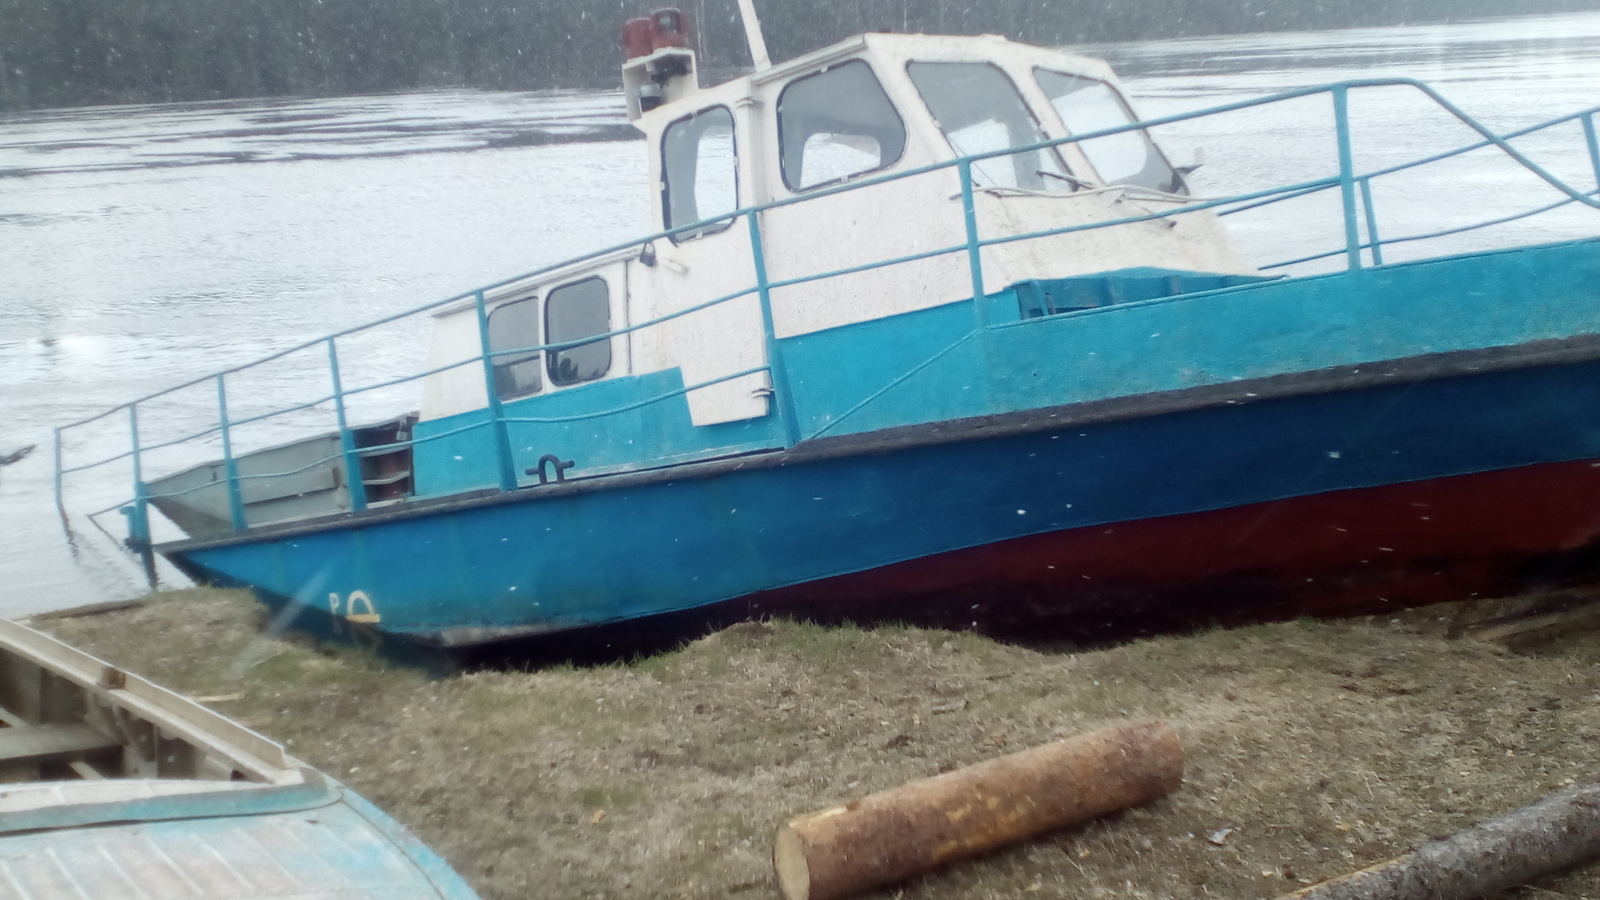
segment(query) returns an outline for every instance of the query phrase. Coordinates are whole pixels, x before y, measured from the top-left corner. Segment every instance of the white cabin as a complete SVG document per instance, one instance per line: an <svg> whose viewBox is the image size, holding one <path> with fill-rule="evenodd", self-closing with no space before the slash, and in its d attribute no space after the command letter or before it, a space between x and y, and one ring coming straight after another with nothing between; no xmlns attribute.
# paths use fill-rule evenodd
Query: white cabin
<svg viewBox="0 0 1600 900"><path fill-rule="evenodd" d="M821 195L759 213L767 278L773 283L954 247L945 254L771 290L775 337L792 337L967 300L974 295L958 169L951 166L847 192L829 190L972 155L1107 129L1138 121L1120 84L1104 61L990 37L869 34L710 88L699 88L693 51L671 47L628 62L624 74L630 114L644 134L655 197L653 227L662 233L701 221L711 223L512 285L486 297L490 350L539 347L615 332L747 290L757 281L750 229L744 217L716 218L725 212ZM1041 231L1170 209L1189 199L1184 178L1143 130L973 162L974 216L984 237ZM678 368L687 387L765 365L766 341L758 297L751 294L649 327L568 349L496 357L494 383L502 401L559 392L600 380ZM1028 279L1053 279L1143 266L1219 274L1254 274L1209 211L982 248L985 293ZM696 427L766 416L774 388L764 370L689 391L689 412ZM488 402L481 366L466 364L428 377L420 418L425 422L484 408ZM481 348L477 305L470 300L437 313L431 367L477 361Z"/></svg>

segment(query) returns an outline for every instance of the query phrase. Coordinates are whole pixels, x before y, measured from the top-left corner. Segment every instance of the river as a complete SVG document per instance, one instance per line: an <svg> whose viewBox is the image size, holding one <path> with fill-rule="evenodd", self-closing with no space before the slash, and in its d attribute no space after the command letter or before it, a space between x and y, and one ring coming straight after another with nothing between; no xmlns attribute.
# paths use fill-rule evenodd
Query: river
<svg viewBox="0 0 1600 900"><path fill-rule="evenodd" d="M139 568L83 515L123 499L127 486L109 472L69 478L70 542L55 509L51 429L139 396L340 328L602 247L649 230L644 144L630 138L618 92L438 92L371 97L109 107L43 112L0 119L0 457L32 444L34 452L0 471L0 616L135 596L145 588ZM1430 82L1466 111L1502 131L1593 105L1600 96L1600 12L1449 25L1203 38L1082 48L1110 59L1126 77L1144 114L1151 117L1338 79L1405 76ZM1200 191L1241 190L1329 143L1295 115L1241 115L1225 126L1174 126L1163 135L1180 163L1202 160ZM1466 132L1421 109L1413 92L1393 91L1357 108L1385 138L1370 142L1362 165L1425 147L1465 143ZM1242 227L1245 249L1266 259L1292 253L1300 237L1277 221ZM1450 220L1438 190L1392 204L1400 227ZM1593 184L1580 144L1540 159L1581 186ZM1568 237L1593 224L1559 217L1524 226L1521 240ZM1520 195L1521 185L1481 180L1474 173L1459 184L1475 194ZM269 377L251 389L268 398L274 386Z"/></svg>

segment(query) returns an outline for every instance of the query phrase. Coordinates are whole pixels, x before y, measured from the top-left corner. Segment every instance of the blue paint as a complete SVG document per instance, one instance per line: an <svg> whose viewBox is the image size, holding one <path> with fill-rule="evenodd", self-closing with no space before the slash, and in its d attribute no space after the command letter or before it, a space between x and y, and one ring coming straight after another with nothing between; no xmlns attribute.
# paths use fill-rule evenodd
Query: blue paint
<svg viewBox="0 0 1600 900"><path fill-rule="evenodd" d="M215 376L219 417L219 425L229 504L231 526L234 532L243 532L247 527L236 459L232 451L230 433L231 429L227 405L225 374L220 373ZM135 408L130 405L130 412Z"/></svg>
<svg viewBox="0 0 1600 900"><path fill-rule="evenodd" d="M317 773L308 771L309 777L303 783L281 786L262 784L248 788L177 794L102 802L60 803L9 812L0 820L0 835L40 830L76 828L123 822L148 822L262 815L317 809L339 802L341 798L337 790Z"/></svg>
<svg viewBox="0 0 1600 900"><path fill-rule="evenodd" d="M988 410L975 339L957 344L974 332L970 300L783 340L801 433L811 436L827 428L830 434L856 433L891 426L980 415ZM953 345L957 346L905 380L900 377ZM842 422L835 420L870 397L871 402Z"/></svg>
<svg viewBox="0 0 1600 900"><path fill-rule="evenodd" d="M478 895L467 883L444 859L380 809L342 784L338 784L345 806L363 819L416 867L443 900L479 900Z"/></svg>
<svg viewBox="0 0 1600 900"><path fill-rule="evenodd" d="M438 856L387 815L343 785L307 770L307 784L286 787L219 782L216 791L107 803L67 803L9 814L0 825L0 880L36 886L40 859L72 872L93 871L102 877L76 880L79 897L115 900L129 896L171 896L173 869L182 871L209 896L214 889L238 897L346 895L477 900L477 894Z"/></svg>
<svg viewBox="0 0 1600 900"><path fill-rule="evenodd" d="M373 601L385 631L426 635L466 627L562 629L664 612L988 543L1064 529L1213 510L1276 499L1600 456L1600 361L1304 395L1022 435L932 445L618 488L598 479L594 490L550 496L532 490L493 504L186 552L187 559L220 577L287 597L312 584L341 598L358 589ZM895 426L1136 396L1317 370L1600 332L1600 240L1203 290L1017 321L973 333L968 302L783 340L799 423L806 433L857 434ZM784 446L777 416L695 429L680 395L607 419L509 427L519 467L548 452L576 460L579 475L634 469L748 448ZM506 405L506 416L559 416L618 407L682 387L678 372L600 382ZM418 445L417 478L432 491L494 483L492 464L469 433ZM462 424L455 418L427 424L442 431Z"/></svg>
<svg viewBox="0 0 1600 900"><path fill-rule="evenodd" d="M1239 277L1237 286L1205 290L1208 281L1225 284L1234 277L1136 273L1100 278L1025 283L1014 288L1018 297L1107 298L1112 304L997 326L901 381L903 375L970 333L970 312L960 303L784 340L802 432L848 434L924 422L1019 411L1464 349L1477 349L1600 332L1600 305L1592 301L1600 276L1600 240L1582 242L1388 266L1361 272L1267 281ZM1201 289L1142 301L1140 293L1160 293L1174 279ZM1036 298L1013 300L1002 294L998 303L1038 309ZM834 420L870 397L871 401L840 423Z"/></svg>
<svg viewBox="0 0 1600 900"><path fill-rule="evenodd" d="M510 448L510 440L504 420L504 408L495 382L493 356L488 352L491 345L484 292L480 290L473 295L481 350L481 363L487 400L488 428L484 430L492 444L492 457L495 463L495 484L502 492L514 490L518 484L514 456Z"/></svg>
<svg viewBox="0 0 1600 900"><path fill-rule="evenodd" d="M1597 189L1600 189L1600 136L1597 135L1593 112L1582 115L1581 120L1592 168L1596 181Z"/></svg>
<svg viewBox="0 0 1600 900"><path fill-rule="evenodd" d="M1017 308L1010 320L1035 318L1067 312L1217 290L1272 280L1264 276L1223 275L1148 267L1139 267L1087 276L1018 282L1011 287ZM999 297L1002 303L1009 297Z"/></svg>
<svg viewBox="0 0 1600 900"><path fill-rule="evenodd" d="M345 477L351 509L357 512L367 509L366 495L360 458L357 454L353 435L348 425L335 338L328 338L327 346L337 425L339 430Z"/></svg>
<svg viewBox="0 0 1600 900"><path fill-rule="evenodd" d="M784 446L783 424L774 417L697 428L690 422L687 399L681 393L624 412L571 422L527 424L505 421L512 464L519 485L538 484L538 478L524 473L547 453L576 462L567 477L584 477L661 466L722 455ZM502 407L503 418L557 418L615 410L683 390L681 371L674 369L637 376L619 377L507 402ZM418 443L413 450L416 494L420 496L437 496L497 485L496 458L484 452L483 427ZM489 420L489 410L478 410L415 424L414 437L420 440Z"/></svg>
<svg viewBox="0 0 1600 900"><path fill-rule="evenodd" d="M1367 234L1367 245L1370 249L1372 263L1375 267L1383 265L1382 242L1379 233L1378 221L1371 188L1371 177L1361 177L1359 181L1362 207L1364 211Z"/></svg>
<svg viewBox="0 0 1600 900"><path fill-rule="evenodd" d="M536 491L509 503L283 539L274 565L258 544L191 550L190 560L283 596L329 571L328 591L365 591L389 632L426 634L464 625L574 627L681 608L1011 538L1091 525L1210 510L1280 498L1600 456L1600 393L1584 389L1600 376L1599 362L1275 400L996 439L904 448L898 451L541 499ZM352 570L349 560L370 553L383 563Z"/></svg>
<svg viewBox="0 0 1600 900"><path fill-rule="evenodd" d="M994 342L996 412L1103 399L1458 350L1481 349L1600 332L1600 303L1595 302L1600 276L1600 241L1588 241L1388 266L1370 270L1279 281L1068 314L997 329L984 337Z"/></svg>
<svg viewBox="0 0 1600 900"><path fill-rule="evenodd" d="M977 299L986 296L981 251L981 238L977 227L974 194L970 160L962 160L957 167L961 188L964 228L972 289L972 298ZM980 303L974 306L975 327L982 329L988 324L984 305Z"/></svg>
<svg viewBox="0 0 1600 900"><path fill-rule="evenodd" d="M783 427L784 447L792 447L799 442L800 436L784 354L776 334L763 238L759 215L753 212L746 215L763 327L763 336L773 393L771 400L776 405Z"/></svg>
<svg viewBox="0 0 1600 900"><path fill-rule="evenodd" d="M1343 211L1346 241L1347 267L1348 272L1358 272L1363 266L1358 222L1354 166L1351 143L1348 98L1349 92L1348 87L1340 85L1331 89L1334 111L1338 155L1340 171L1339 181Z"/></svg>

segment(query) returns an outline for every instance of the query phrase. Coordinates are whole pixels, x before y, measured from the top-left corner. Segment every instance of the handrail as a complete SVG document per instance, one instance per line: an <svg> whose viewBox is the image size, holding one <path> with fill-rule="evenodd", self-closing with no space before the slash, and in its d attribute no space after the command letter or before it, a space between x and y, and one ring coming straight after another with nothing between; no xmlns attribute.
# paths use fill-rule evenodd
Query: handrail
<svg viewBox="0 0 1600 900"><path fill-rule="evenodd" d="M1511 145L1512 140L1568 123L1580 123L1598 183L1600 179L1600 147L1594 121L1600 105L1503 134L1492 132L1426 84L1412 79L1383 77L1306 87L1075 135L959 157L753 205L661 231L355 325L138 398L56 429L56 496L64 517L62 477L130 459L136 472L132 532L147 542L146 502L183 493L149 494L140 469L142 455L221 433L235 530L245 528L240 481L291 475L344 457L349 485L359 485L359 457L375 450L399 449L486 427L493 431L501 491L517 489L506 426L598 419L763 371L769 375L788 447L801 440L779 341L774 331L770 293L779 289L964 252L971 268L975 329L802 439L813 440L987 327L982 248L1211 211L1227 216L1338 188L1344 209L1345 240L1343 248L1261 267L1277 269L1346 254L1348 270L1362 268L1364 251L1380 266L1383 246L1438 238L1515 221L1576 203L1600 210L1600 191L1579 191ZM1178 198L1167 209L1029 232L983 236L978 232L974 184L974 163L1320 95L1332 97L1339 172L1324 178L1210 199ZM487 295L520 285L538 289L542 277L649 247L655 242L740 218L748 220L755 285L644 321L576 339L502 350L489 349ZM506 356L564 351L637 332L753 295L759 300L767 346L766 364L613 409L564 417L506 416L494 384L494 359ZM965 241L886 259L773 280L767 276L760 217L765 212L953 168L960 184ZM1492 147L1563 195L1560 201L1525 212L1428 234L1380 238L1371 181ZM419 438L355 450L344 402L350 396L389 388L472 365L482 366L489 418ZM1347 109L1349 91L1391 87L1414 88L1480 136L1474 143L1366 173L1355 171ZM480 353L416 373L345 388L339 376L337 340L415 316L470 302L478 310ZM231 429L331 403L337 413L342 452L285 473L237 473L230 437ZM227 417L226 377L317 347L326 344L333 392L314 400L230 421ZM218 422L198 432L141 446L138 431L138 406L211 381L217 385ZM130 415L130 450L88 464L63 466L62 434L123 411ZM1110 190L1138 190L1112 184Z"/></svg>
<svg viewBox="0 0 1600 900"><path fill-rule="evenodd" d="M1384 245L1406 243L1440 238L1468 232L1533 217L1574 203L1570 198L1557 201L1551 204L1500 218L1425 234L1388 238L1380 242ZM1337 256L1345 251L1340 249L1262 266L1263 269L1287 267ZM1377 249L1379 242L1368 242L1360 244L1361 249ZM1587 193L1600 198L1600 189Z"/></svg>
<svg viewBox="0 0 1600 900"><path fill-rule="evenodd" d="M217 374L231 374L288 356L338 337L347 336L444 306L472 299L475 294L489 292L600 258L735 218L892 182L983 160L1071 144L1325 93L1337 89L1406 86L1419 90L1484 137L1485 141L1442 154L1367 174L1369 178L1393 173L1489 146L1497 146L1535 174L1575 200L1600 210L1600 202L1588 198L1511 147L1506 140L1548 127L1600 114L1600 105L1503 136L1495 134L1419 80L1399 79L1354 79L1321 86L1299 88L1263 97L1209 107L1201 110L1148 119L1116 127L965 156L871 178L854 181L792 197L746 207L614 245L466 291L321 336L239 365L214 372L120 404L103 412L59 427L69 429L102 419L128 407L212 380ZM755 292L754 286L738 296Z"/></svg>
<svg viewBox="0 0 1600 900"><path fill-rule="evenodd" d="M698 390L768 370L769 366L757 366L662 393L622 406L586 413L555 417L507 417L502 420L508 424L558 424L603 418L641 408ZM424 436L393 443L368 446L358 449L361 454L383 453L401 449L488 427L490 421L480 421ZM301 473L342 458L343 450L339 453L325 456L293 469L264 473L242 473L236 476L239 481L257 480L284 477ZM223 483L211 481L175 491L146 493L143 498L147 500L172 498L194 493ZM132 500L124 500L89 515L99 515L126 505ZM971 338L970 332L962 341ZM954 346L938 354L943 355Z"/></svg>

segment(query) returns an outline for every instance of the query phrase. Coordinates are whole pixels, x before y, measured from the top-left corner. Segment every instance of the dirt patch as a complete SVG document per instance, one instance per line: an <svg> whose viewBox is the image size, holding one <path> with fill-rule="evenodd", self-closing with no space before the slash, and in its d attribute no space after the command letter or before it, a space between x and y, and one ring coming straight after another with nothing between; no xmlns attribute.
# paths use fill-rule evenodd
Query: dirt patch
<svg viewBox="0 0 1600 900"><path fill-rule="evenodd" d="M968 635L892 627L864 630L776 622L739 625L673 652L621 666L428 677L357 652L261 636L264 616L244 593L195 590L157 595L143 607L38 623L69 642L188 694L288 745L292 753L344 780L402 821L449 860L487 898L776 896L768 855L775 827L791 815L1130 716L1158 716L1174 723L1189 755L1184 788L1161 802L902 885L883 896L957 898L1019 895L1138 898L1270 897L1390 856L1535 800L1565 785L1600 779L1600 644L1592 631L1515 652L1476 640L1447 638L1455 611L1436 607L1381 619L1295 622L1148 640L1087 652L1040 652ZM1527 889L1533 894L1600 900L1594 866Z"/></svg>

